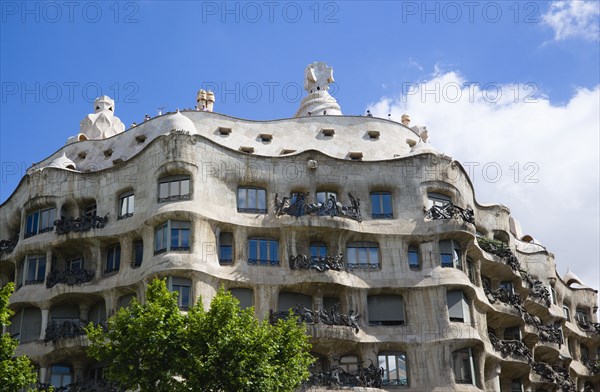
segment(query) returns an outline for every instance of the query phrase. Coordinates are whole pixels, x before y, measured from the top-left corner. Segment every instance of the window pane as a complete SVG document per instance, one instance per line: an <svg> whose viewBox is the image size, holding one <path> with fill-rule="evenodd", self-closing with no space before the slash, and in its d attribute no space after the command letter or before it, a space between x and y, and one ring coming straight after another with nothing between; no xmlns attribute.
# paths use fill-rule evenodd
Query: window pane
<svg viewBox="0 0 600 392"><path fill-rule="evenodd" d="M237 203L238 208L247 208L246 189L247 188L239 188L238 191L238 205Z"/></svg>
<svg viewBox="0 0 600 392"><path fill-rule="evenodd" d="M398 371L397 367L396 358L395 356L388 356L389 374L389 379L395 380L398 379Z"/></svg>
<svg viewBox="0 0 600 392"><path fill-rule="evenodd" d="M190 303L190 287L188 286L181 286L181 306L185 307L189 307Z"/></svg>
<svg viewBox="0 0 600 392"><path fill-rule="evenodd" d="M132 195L128 197L128 208L127 212L129 213L133 213L134 211L134 195Z"/></svg>
<svg viewBox="0 0 600 392"><path fill-rule="evenodd" d="M259 243L259 256L260 260L268 260L268 242L265 240L260 240Z"/></svg>
<svg viewBox="0 0 600 392"><path fill-rule="evenodd" d="M165 198L169 197L169 183L167 182L163 182L165 183L160 183L159 188L159 197L161 198Z"/></svg>
<svg viewBox="0 0 600 392"><path fill-rule="evenodd" d="M391 194L385 192L382 196L382 213L385 214L391 214L392 212L391 199Z"/></svg>
<svg viewBox="0 0 600 392"><path fill-rule="evenodd" d="M26 281L32 281L36 280L37 259L29 259L28 264L28 271Z"/></svg>
<svg viewBox="0 0 600 392"><path fill-rule="evenodd" d="M189 195L190 191L190 180L188 179L184 179L186 180L181 180L181 185L180 194L183 195Z"/></svg>
<svg viewBox="0 0 600 392"><path fill-rule="evenodd" d="M180 230L178 229L171 229L171 248L175 248L180 246L179 243L179 236Z"/></svg>
<svg viewBox="0 0 600 392"><path fill-rule="evenodd" d="M354 247L349 247L347 250L348 265L349 264L356 264L358 259L357 260L357 255L358 249Z"/></svg>
<svg viewBox="0 0 600 392"><path fill-rule="evenodd" d="M380 249L371 247L372 248L368 248L369 254L369 263L374 265L378 265L379 263L379 250Z"/></svg>
<svg viewBox="0 0 600 392"><path fill-rule="evenodd" d="M188 229L185 229L181 230L181 246L185 248L189 248L190 246L190 230Z"/></svg>
<svg viewBox="0 0 600 392"><path fill-rule="evenodd" d="M121 249L119 244L115 249L114 265L114 269L117 270L120 268L120 265Z"/></svg>
<svg viewBox="0 0 600 392"><path fill-rule="evenodd" d="M179 184L180 184L179 181L173 181L169 183L169 196L171 196L180 195Z"/></svg>
<svg viewBox="0 0 600 392"><path fill-rule="evenodd" d="M122 198L121 201L120 211L120 215L123 216L127 214L127 198Z"/></svg>
<svg viewBox="0 0 600 392"><path fill-rule="evenodd" d="M257 246L257 244L258 240L250 240L249 243L249 259L256 260L258 259Z"/></svg>
<svg viewBox="0 0 600 392"><path fill-rule="evenodd" d="M326 193L324 192L317 192L317 203L319 203L324 204L326 199Z"/></svg>
<svg viewBox="0 0 600 392"><path fill-rule="evenodd" d="M41 222L40 229L44 229L48 227L49 215L49 210L47 210L41 212Z"/></svg>
<svg viewBox="0 0 600 392"><path fill-rule="evenodd" d="M381 204L381 198L379 193L373 193L372 195L371 193L372 212L375 214L380 214L382 213Z"/></svg>
<svg viewBox="0 0 600 392"><path fill-rule="evenodd" d="M258 189L258 208L263 210L266 209L266 192L264 189L260 189L259 191Z"/></svg>
<svg viewBox="0 0 600 392"><path fill-rule="evenodd" d="M368 258L367 249L365 248L358 248L358 263L361 264L367 264L368 262Z"/></svg>
<svg viewBox="0 0 600 392"><path fill-rule="evenodd" d="M139 266L142 264L143 256L143 242L141 241L137 241L134 245L134 266Z"/></svg>
<svg viewBox="0 0 600 392"><path fill-rule="evenodd" d="M44 258L38 260L38 273L37 280L43 280L45 279L46 265L46 259Z"/></svg>
<svg viewBox="0 0 600 392"><path fill-rule="evenodd" d="M387 357L382 355L379 355L378 358L379 367L382 368L383 368L384 372L383 377L384 380L388 380L389 379L389 375L387 365Z"/></svg>
<svg viewBox="0 0 600 392"><path fill-rule="evenodd" d="M278 242L274 240L270 240L269 243L270 251L269 255L269 259L272 261L277 261L279 260L278 247Z"/></svg>
<svg viewBox="0 0 600 392"><path fill-rule="evenodd" d="M408 258L408 262L410 267L418 267L419 265L419 257L418 250L414 247L409 247Z"/></svg>

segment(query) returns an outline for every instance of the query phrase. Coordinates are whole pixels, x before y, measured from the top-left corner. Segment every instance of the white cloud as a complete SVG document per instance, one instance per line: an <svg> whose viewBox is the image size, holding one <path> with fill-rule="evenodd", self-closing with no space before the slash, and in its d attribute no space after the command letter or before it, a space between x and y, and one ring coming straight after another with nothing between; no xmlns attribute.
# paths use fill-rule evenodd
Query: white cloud
<svg viewBox="0 0 600 392"><path fill-rule="evenodd" d="M571 38L581 38L592 41L598 41L600 38L600 29L599 25L600 11L600 2L594 0L590 1L555 1L551 3L546 13L542 15L542 22L550 27L554 30L554 40L559 41Z"/></svg>
<svg viewBox="0 0 600 392"><path fill-rule="evenodd" d="M459 73L447 71L435 74L422 84L407 86L399 97L383 98L368 107L375 116L386 118L389 112L397 122L405 111L411 116L412 125L424 125L428 128L431 143L441 151L473 169L472 179L475 184L477 202L503 204L509 207L514 218L520 221L524 234L529 234L543 243L556 256L557 270L564 275L568 266L587 284L596 288L600 287L599 236L599 177L600 85L592 89L578 89L564 106L555 106L546 97L532 95L535 86L517 84L507 85L493 84L486 86L467 83Z"/></svg>

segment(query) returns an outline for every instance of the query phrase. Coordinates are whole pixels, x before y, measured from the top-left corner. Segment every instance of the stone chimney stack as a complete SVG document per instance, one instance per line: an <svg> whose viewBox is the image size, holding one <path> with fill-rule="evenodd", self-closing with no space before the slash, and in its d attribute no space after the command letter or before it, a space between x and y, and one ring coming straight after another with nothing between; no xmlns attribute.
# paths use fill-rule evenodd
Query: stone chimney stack
<svg viewBox="0 0 600 392"><path fill-rule="evenodd" d="M212 112L214 107L215 98L213 92L200 89L198 92L196 101L197 103L196 108L199 110Z"/></svg>

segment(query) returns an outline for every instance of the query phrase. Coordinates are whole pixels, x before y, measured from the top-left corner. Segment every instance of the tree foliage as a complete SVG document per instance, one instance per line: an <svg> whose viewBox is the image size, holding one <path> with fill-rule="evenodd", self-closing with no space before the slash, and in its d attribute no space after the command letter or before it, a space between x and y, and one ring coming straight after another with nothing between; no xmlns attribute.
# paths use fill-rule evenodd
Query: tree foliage
<svg viewBox="0 0 600 392"><path fill-rule="evenodd" d="M9 333L3 333L0 339L0 392L13 392L26 387L36 382L36 376L33 366L28 357L24 356L14 357L15 350L18 345L18 341L10 337ZM8 308L9 298L14 289L14 285L10 283L0 289L0 326L10 326L10 317L14 313Z"/></svg>
<svg viewBox="0 0 600 392"><path fill-rule="evenodd" d="M238 300L222 287L218 292L207 312L199 301L185 315L178 310L176 294L169 292L164 281L155 279L149 285L144 306L135 300L130 307L122 309L108 321L108 330L90 325L87 330L91 343L89 353L99 361L108 361L107 377L126 388L133 389L139 387L141 392L152 391L245 391L249 392L292 391L309 377L308 366L314 361L309 352L311 346L303 324L299 324L293 316L274 325L255 319L253 308L241 310Z"/></svg>

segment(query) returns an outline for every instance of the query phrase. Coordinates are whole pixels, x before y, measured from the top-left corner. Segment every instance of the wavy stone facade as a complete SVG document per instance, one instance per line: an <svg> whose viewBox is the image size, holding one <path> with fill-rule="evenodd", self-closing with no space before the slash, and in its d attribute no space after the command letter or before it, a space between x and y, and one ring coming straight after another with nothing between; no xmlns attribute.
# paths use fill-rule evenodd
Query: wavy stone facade
<svg viewBox="0 0 600 392"><path fill-rule="evenodd" d="M29 170L14 193L0 208L0 283L17 282L11 305L16 314L9 332L22 341L17 354L28 354L39 369L40 383L87 386L101 384L101 365L86 357L82 326L89 322L101 323L136 296L143 301L146 285L153 277L167 277L170 288L179 292L182 310L199 298L207 307L221 284L232 291L244 306L254 305L256 317L275 319L290 307L307 323L317 361L303 390L346 386L425 391L597 391L599 387L600 331L597 318L597 291L584 287L574 288L575 276L559 277L552 254L521 232L505 206L477 204L472 184L461 164L431 148L414 130L396 122L369 117L315 116L260 122L243 120L205 111L187 111L157 117L107 139L73 141ZM64 154L72 162L67 165L49 165Z"/></svg>

